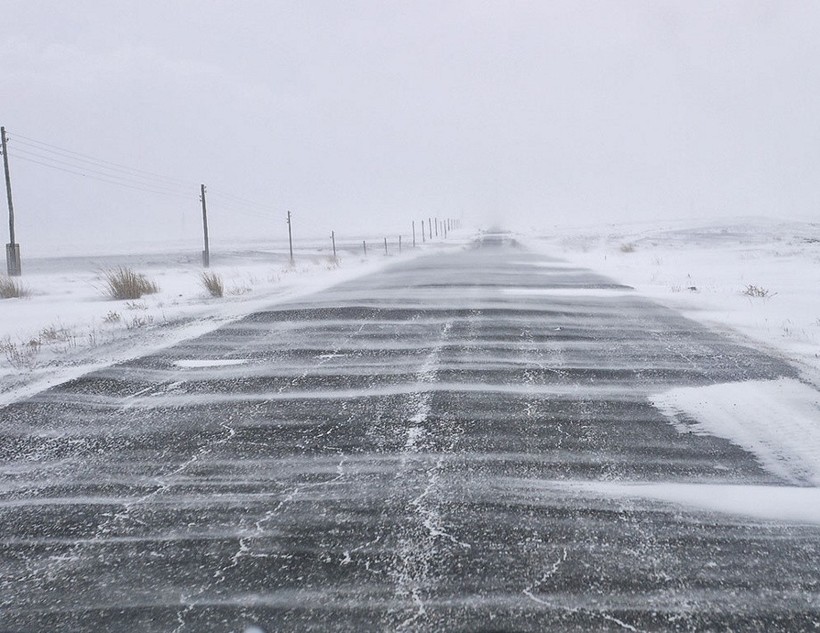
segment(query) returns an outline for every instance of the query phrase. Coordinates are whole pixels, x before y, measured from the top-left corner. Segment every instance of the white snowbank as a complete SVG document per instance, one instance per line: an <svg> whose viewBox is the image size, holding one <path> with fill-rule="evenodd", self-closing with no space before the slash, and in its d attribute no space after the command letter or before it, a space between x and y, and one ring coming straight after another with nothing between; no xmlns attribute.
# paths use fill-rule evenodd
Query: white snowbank
<svg viewBox="0 0 820 633"><path fill-rule="evenodd" d="M751 517L762 520L783 521L813 524L820 524L820 489L803 487L747 485L726 485L681 483L603 482L550 482L549 487L570 488L598 496L649 499L719 513Z"/></svg>
<svg viewBox="0 0 820 633"><path fill-rule="evenodd" d="M753 381L719 384L703 387L677 388L652 398L653 404L671 418L679 429L723 437L753 453L767 470L794 483L810 483L820 486L820 392L796 380L781 379L773 381Z"/></svg>

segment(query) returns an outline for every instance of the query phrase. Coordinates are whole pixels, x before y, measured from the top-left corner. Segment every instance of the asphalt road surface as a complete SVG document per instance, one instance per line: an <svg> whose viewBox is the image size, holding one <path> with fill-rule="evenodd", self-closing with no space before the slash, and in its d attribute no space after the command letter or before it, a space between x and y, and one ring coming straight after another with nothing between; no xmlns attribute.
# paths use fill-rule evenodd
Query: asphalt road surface
<svg viewBox="0 0 820 633"><path fill-rule="evenodd" d="M462 251L424 256L300 301L260 312L181 345L89 375L0 410L0 631L27 631L265 631L800 631L820 628L820 527L747 518L608 493L600 482L784 485L747 453L723 439L681 431L650 404L650 396L671 387L794 376L787 364L735 344L605 278L520 249L505 236L489 236Z"/></svg>

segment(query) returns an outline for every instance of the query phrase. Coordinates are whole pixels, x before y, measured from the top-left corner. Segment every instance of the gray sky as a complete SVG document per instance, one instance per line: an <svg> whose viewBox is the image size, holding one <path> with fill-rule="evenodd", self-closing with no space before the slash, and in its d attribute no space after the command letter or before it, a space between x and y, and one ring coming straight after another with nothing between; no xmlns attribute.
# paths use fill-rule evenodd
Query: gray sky
<svg viewBox="0 0 820 633"><path fill-rule="evenodd" d="M65 239L97 243L104 232L116 243L156 235L199 240L198 184L207 183L213 238L284 236L284 212L290 208L301 232L408 231L410 219L438 215L541 225L666 218L746 216L817 219L820 197L820 2L651 1L485 2L476 1L179 1L5 0L0 48L3 125L9 129L19 239L26 253ZM79 169L73 155L59 154L39 142L172 178L174 183L143 174L142 186L179 194L170 196L110 185L52 168ZM220 195L238 196L262 206L250 206Z"/></svg>

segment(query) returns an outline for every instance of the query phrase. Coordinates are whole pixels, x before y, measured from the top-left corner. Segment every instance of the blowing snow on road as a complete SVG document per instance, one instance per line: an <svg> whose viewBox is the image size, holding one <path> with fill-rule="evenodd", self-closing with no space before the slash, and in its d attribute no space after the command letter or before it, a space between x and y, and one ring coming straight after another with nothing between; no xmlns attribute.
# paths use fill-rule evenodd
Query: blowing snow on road
<svg viewBox="0 0 820 633"><path fill-rule="evenodd" d="M487 234L469 246L419 257L248 316L196 338L89 374L0 409L0 629L19 631L353 631L736 630L791 631L812 629L820 617L820 529L816 434L811 425L780 443L765 418L816 420L817 395L787 363L723 337L603 276L522 248L506 234ZM790 394L779 409L765 396L780 389Z"/></svg>

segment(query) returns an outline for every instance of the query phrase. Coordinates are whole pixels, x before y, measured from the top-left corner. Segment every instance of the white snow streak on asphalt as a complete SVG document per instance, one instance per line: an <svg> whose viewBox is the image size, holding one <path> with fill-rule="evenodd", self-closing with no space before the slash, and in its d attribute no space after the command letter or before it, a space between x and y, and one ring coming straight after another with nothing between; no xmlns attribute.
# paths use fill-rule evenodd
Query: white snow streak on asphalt
<svg viewBox="0 0 820 633"><path fill-rule="evenodd" d="M510 288L502 288L501 292L506 295L544 297L555 296L584 298L582 297L606 297L635 295L634 290L627 288L536 288L512 287Z"/></svg>
<svg viewBox="0 0 820 633"><path fill-rule="evenodd" d="M577 385L551 385L505 384L470 382L441 382L429 383L418 381L413 383L356 389L299 390L282 388L274 392L202 394L162 394L162 399L153 394L146 397L141 393L131 397L128 407L147 409L178 408L235 403L240 402L245 403L304 400L324 400L368 398L402 395L416 396L421 390L429 396L437 392L461 392L499 394L550 396L555 399L576 397L578 390ZM635 394L625 394L622 387L611 385L596 385L584 390L592 398L627 401ZM103 406L120 404L125 399L96 395L85 396L81 394L63 398L63 402ZM302 377L293 379L294 388ZM636 384L635 389L639 390L641 386Z"/></svg>
<svg viewBox="0 0 820 633"><path fill-rule="evenodd" d="M689 431L700 434L710 434L727 439L754 454L765 468L793 483L820 485L820 393L809 386L796 380L784 379L769 381L753 381L728 383L709 386L676 388L652 398L652 403L659 409L683 432Z"/></svg>
<svg viewBox="0 0 820 633"><path fill-rule="evenodd" d="M518 260L510 262L510 265L528 267L554 269L582 270L583 269L576 264L571 262L560 260L540 262L534 262L530 260ZM566 271L562 270L560 271L562 274Z"/></svg>
<svg viewBox="0 0 820 633"><path fill-rule="evenodd" d="M707 484L663 482L655 483L628 481L623 482L547 480L516 480L511 482L513 486L542 492L536 494L580 495L601 499L613 498L657 501L722 514L750 517L763 521L790 522L802 524L820 525L820 488L806 487L731 484Z"/></svg>
<svg viewBox="0 0 820 633"><path fill-rule="evenodd" d="M179 360L174 363L177 366L181 368L196 368L215 367L239 365L249 362L245 359L191 359L187 360Z"/></svg>
<svg viewBox="0 0 820 633"><path fill-rule="evenodd" d="M640 633L640 630L624 622L619 619L614 617L607 614L600 614L604 619L613 623L627 630L632 631L636 633Z"/></svg>

